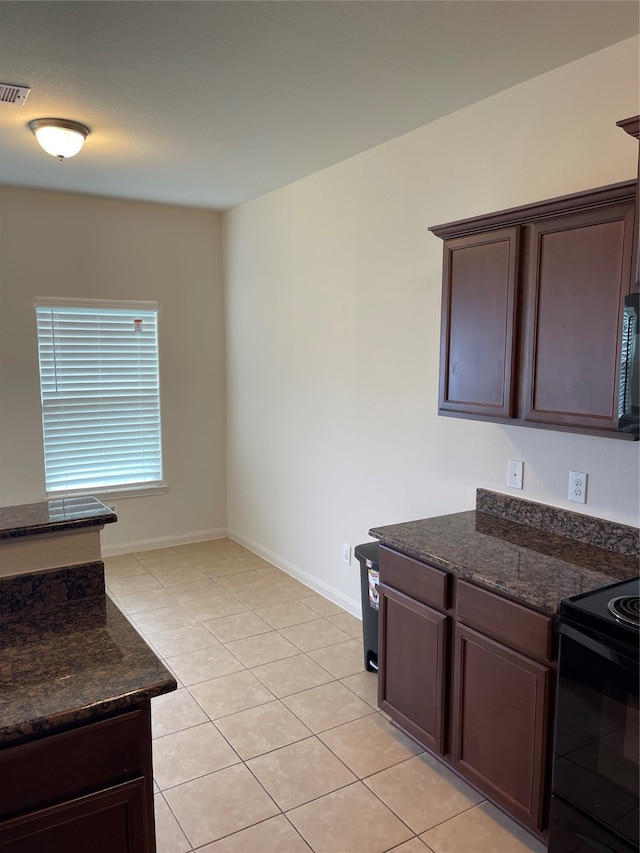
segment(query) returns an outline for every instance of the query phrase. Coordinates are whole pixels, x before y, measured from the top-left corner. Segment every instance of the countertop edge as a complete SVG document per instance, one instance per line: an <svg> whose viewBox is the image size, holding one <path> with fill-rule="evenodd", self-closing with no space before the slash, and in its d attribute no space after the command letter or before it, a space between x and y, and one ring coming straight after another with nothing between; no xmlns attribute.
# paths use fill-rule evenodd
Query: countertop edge
<svg viewBox="0 0 640 853"><path fill-rule="evenodd" d="M121 696L114 697L79 708L73 708L8 726L0 730L0 751L4 748L59 732L83 723L95 722L134 707L143 702L177 689L177 680L167 671L167 678L154 684L146 686Z"/></svg>
<svg viewBox="0 0 640 853"><path fill-rule="evenodd" d="M94 527L102 527L106 524L117 522L117 516L110 511L105 514L84 519L62 521L58 522L50 522L21 527L7 528L0 530L0 541L5 540L11 540L29 537Z"/></svg>
<svg viewBox="0 0 640 853"><path fill-rule="evenodd" d="M0 542L93 527L102 527L106 524L117 522L117 515L99 500L93 496L70 498L52 498L36 503L14 506L0 507Z"/></svg>

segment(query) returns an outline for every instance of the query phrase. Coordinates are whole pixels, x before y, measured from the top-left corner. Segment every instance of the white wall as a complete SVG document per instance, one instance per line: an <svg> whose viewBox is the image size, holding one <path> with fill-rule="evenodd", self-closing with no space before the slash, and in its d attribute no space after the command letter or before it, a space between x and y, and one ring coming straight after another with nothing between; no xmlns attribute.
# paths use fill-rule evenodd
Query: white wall
<svg viewBox="0 0 640 853"><path fill-rule="evenodd" d="M184 539L222 535L226 532L224 324L221 254L221 217L218 213L170 206L4 187L0 192L0 506L37 502L45 497L34 298L38 296L148 300L160 303L159 328L164 477L169 487L166 494L118 500L119 523L106 526L101 535L105 553L142 549Z"/></svg>
<svg viewBox="0 0 640 853"><path fill-rule="evenodd" d="M638 113L638 39L634 38L530 81L230 212L225 218L225 296L228 372L228 506L230 534L357 611L359 591L359 564L342 564L342 543L367 542L369 527L474 508L476 486L506 492L507 458L525 460L524 489L517 496L637 525L639 510L638 443L438 417L437 406L442 245L428 226L636 177L637 145L615 122ZM584 508L566 501L570 468L589 473L589 499Z"/></svg>

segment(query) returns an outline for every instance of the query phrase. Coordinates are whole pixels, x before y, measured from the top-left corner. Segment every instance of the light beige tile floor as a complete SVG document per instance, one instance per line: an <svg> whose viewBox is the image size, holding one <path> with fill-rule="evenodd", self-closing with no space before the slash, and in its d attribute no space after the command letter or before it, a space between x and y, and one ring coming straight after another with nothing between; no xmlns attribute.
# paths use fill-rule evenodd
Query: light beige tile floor
<svg viewBox="0 0 640 853"><path fill-rule="evenodd" d="M363 669L361 622L350 614L231 540L223 539L106 558L105 562L108 592L177 678L179 690L152 700L157 853L436 853L544 853L545 848L391 725L377 707L377 676Z"/></svg>

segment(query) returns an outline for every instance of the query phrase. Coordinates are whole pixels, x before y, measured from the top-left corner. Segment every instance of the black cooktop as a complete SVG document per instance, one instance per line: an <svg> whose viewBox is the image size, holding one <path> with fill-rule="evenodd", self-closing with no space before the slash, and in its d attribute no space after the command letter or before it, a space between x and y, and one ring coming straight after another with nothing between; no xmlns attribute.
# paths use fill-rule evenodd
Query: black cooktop
<svg viewBox="0 0 640 853"><path fill-rule="evenodd" d="M559 605L559 621L569 620L587 632L595 632L610 639L637 647L640 639L640 628L635 621L638 616L638 599L640 595L640 578L635 578L565 599Z"/></svg>
<svg viewBox="0 0 640 853"><path fill-rule="evenodd" d="M608 609L618 621L640 628L640 596L636 595L622 595L611 599L608 603Z"/></svg>

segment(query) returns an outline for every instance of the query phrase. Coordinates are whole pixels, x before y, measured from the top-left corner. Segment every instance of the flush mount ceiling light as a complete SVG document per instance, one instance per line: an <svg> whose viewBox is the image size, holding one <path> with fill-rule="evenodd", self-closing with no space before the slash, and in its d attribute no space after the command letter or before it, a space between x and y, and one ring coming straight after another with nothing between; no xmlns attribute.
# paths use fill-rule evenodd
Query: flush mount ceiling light
<svg viewBox="0 0 640 853"><path fill-rule="evenodd" d="M53 118L34 119L29 123L29 127L35 135L38 142L45 151L60 160L74 156L80 151L90 131L85 125L70 120Z"/></svg>

